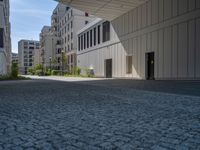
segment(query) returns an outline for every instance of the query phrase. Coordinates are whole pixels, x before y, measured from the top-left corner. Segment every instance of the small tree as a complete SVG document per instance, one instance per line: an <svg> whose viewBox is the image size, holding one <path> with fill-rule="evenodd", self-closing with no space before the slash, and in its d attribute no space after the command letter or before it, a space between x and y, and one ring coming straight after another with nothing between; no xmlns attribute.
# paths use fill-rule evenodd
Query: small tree
<svg viewBox="0 0 200 150"><path fill-rule="evenodd" d="M18 77L18 65L15 63L13 63L11 69L11 77L16 78Z"/></svg>

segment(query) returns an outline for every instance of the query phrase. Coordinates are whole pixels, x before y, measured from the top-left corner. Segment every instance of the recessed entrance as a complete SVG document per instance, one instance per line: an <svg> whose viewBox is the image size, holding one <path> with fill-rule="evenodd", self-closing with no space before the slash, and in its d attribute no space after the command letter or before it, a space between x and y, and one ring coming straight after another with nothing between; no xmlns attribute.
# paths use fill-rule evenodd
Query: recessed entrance
<svg viewBox="0 0 200 150"><path fill-rule="evenodd" d="M112 59L106 59L105 62L105 74L106 78L112 78Z"/></svg>
<svg viewBox="0 0 200 150"><path fill-rule="evenodd" d="M154 52L150 52L152 53L147 53L146 56L146 65L147 65L146 69L147 73L146 71L146 76L147 80L154 80L155 79L154 74L154 63L155 65L154 60Z"/></svg>

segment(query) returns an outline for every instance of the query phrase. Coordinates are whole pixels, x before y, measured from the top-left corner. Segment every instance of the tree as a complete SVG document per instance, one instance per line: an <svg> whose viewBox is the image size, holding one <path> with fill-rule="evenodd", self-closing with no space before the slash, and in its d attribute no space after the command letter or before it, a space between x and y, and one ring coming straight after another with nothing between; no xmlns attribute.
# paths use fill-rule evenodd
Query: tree
<svg viewBox="0 0 200 150"><path fill-rule="evenodd" d="M18 76L18 65L16 63L12 63L11 70L11 75L13 78L17 78Z"/></svg>

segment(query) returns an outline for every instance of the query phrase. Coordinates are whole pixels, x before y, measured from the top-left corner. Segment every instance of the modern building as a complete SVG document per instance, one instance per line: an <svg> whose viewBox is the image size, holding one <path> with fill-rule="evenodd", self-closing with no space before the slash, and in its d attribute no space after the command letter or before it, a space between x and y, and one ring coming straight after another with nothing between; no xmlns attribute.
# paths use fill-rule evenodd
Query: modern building
<svg viewBox="0 0 200 150"><path fill-rule="evenodd" d="M41 50L40 47L39 49L35 49L34 52L34 60L33 58L34 62L33 60L33 66L40 64L42 64Z"/></svg>
<svg viewBox="0 0 200 150"><path fill-rule="evenodd" d="M76 57L77 49L77 32L89 23L95 20L97 18L93 16L88 14L88 13L72 8L66 6L66 11L59 21L59 34L61 38L62 48L67 55L68 64L69 68L70 69L76 66L77 64L77 55Z"/></svg>
<svg viewBox="0 0 200 150"><path fill-rule="evenodd" d="M73 67L75 67L77 63L76 59L77 45L77 32L87 24L94 20L96 18L93 16L89 15L89 14L69 7L60 3L59 3L54 10L51 17L51 26L44 26L41 32L40 37L41 49L40 47L41 58L41 62L46 70L51 67L52 67L57 70L61 70L64 64L61 63L65 63L62 61L65 54L68 59L68 63L64 66L68 65L70 70Z"/></svg>
<svg viewBox="0 0 200 150"><path fill-rule="evenodd" d="M28 68L33 66L34 60L34 54L35 50L41 49L40 48L40 43L39 41L29 40L20 40L18 43L18 47L19 63L18 61L19 72L22 74L27 74L28 72Z"/></svg>
<svg viewBox="0 0 200 150"><path fill-rule="evenodd" d="M9 0L0 0L0 75L9 73L11 65L11 46L10 29L10 24L9 19L10 13Z"/></svg>
<svg viewBox="0 0 200 150"><path fill-rule="evenodd" d="M16 53L12 53L12 65L13 63L18 64L18 54Z"/></svg>
<svg viewBox="0 0 200 150"><path fill-rule="evenodd" d="M107 2L103 1L92 3L88 6L89 1L81 2L77 0L70 1L66 0L62 0L63 3L71 5L73 7L86 11L103 18L102 20L98 20L94 23L92 23L82 30L80 31L78 35L80 39L79 42L78 56L77 60L80 67L93 69L96 76L107 77L125 77L141 79L200 79L200 0L147 0L143 1L135 0L130 1L126 0L122 3L119 1L111 1ZM104 20L109 20L109 22Z"/></svg>
<svg viewBox="0 0 200 150"><path fill-rule="evenodd" d="M41 31L40 36L40 41L41 45L40 49L41 55L41 63L46 71L47 70L52 66L50 66L52 61L55 60L56 60L56 44L58 43L59 39L60 38L56 36L52 33L51 28L50 26L44 26ZM57 63L53 65L55 66L54 67L56 68L60 65Z"/></svg>

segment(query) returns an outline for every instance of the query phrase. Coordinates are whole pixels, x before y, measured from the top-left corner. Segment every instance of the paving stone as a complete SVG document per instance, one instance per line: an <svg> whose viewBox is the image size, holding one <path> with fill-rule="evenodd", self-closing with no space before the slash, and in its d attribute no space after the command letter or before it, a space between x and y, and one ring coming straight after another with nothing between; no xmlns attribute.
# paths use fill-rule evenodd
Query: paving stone
<svg viewBox="0 0 200 150"><path fill-rule="evenodd" d="M200 131L199 126L200 122L199 118L200 114L200 97L159 93L142 90L139 91L134 89L130 86L125 88L118 88L112 85L100 86L93 83L80 83L62 82L42 80L34 80L25 82L21 81L4 82L0 83L0 149L12 149L16 148L35 149L65 149L85 149L90 150L109 149L138 149L136 150L149 149L161 150L170 149L185 150L190 149L194 150L199 149L200 139L199 133ZM140 80L140 86L148 86Z"/></svg>

